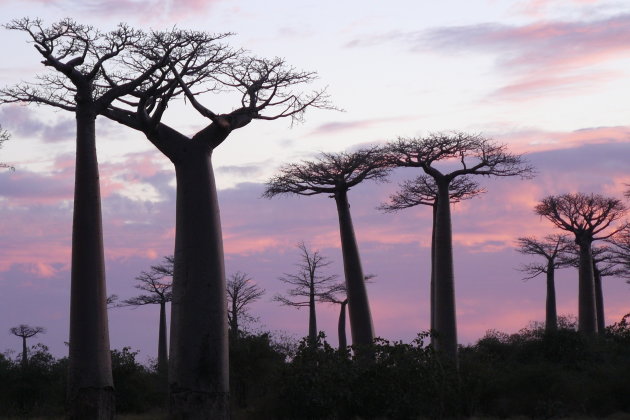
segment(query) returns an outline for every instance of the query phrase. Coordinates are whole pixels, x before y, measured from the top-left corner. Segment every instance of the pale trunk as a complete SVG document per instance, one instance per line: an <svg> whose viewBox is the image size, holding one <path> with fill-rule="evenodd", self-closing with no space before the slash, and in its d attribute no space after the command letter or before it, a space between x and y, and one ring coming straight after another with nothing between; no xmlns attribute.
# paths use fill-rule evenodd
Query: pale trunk
<svg viewBox="0 0 630 420"><path fill-rule="evenodd" d="M314 286L311 279L309 295L309 340L310 344L314 346L316 342L318 333L317 328L316 314L315 301L315 297Z"/></svg>
<svg viewBox="0 0 630 420"><path fill-rule="evenodd" d="M158 374L165 377L167 376L168 368L167 341L166 311L166 302L162 301L160 304L159 336L158 347Z"/></svg>
<svg viewBox="0 0 630 420"><path fill-rule="evenodd" d="M340 307L340 311L338 323L338 333L339 349L347 349L346 328L346 306L348 302L346 299L345 301L341 302Z"/></svg>
<svg viewBox="0 0 630 420"><path fill-rule="evenodd" d="M593 261L594 283L595 290L596 308L597 323L598 333L602 336L605 332L605 321L604 306L602 284L602 279L600 270L597 268L597 264Z"/></svg>
<svg viewBox="0 0 630 420"><path fill-rule="evenodd" d="M69 353L68 387L69 419L112 419L115 413L113 384L107 320L105 275L98 165L95 144L95 116L89 110L83 110L79 104L76 114L77 130L74 206L72 234L72 245Z"/></svg>
<svg viewBox="0 0 630 420"><path fill-rule="evenodd" d="M580 250L579 273L579 313L578 328L580 332L591 335L597 333L596 307L595 298L595 293L591 247L591 241L587 239L583 239L578 242Z"/></svg>
<svg viewBox="0 0 630 420"><path fill-rule="evenodd" d="M448 182L444 180L436 180L438 188L438 198L435 227L435 282L434 286L435 290L435 328L437 335L435 340L436 350L440 352L453 363L457 364L457 340L454 279L452 241L451 220Z"/></svg>
<svg viewBox="0 0 630 420"><path fill-rule="evenodd" d="M175 257L174 265L169 372L171 415L173 419L229 419L229 407L228 342L223 247L217 193L211 162L211 152L204 143L192 141L182 142L177 159L170 159L175 163L177 185Z"/></svg>
<svg viewBox="0 0 630 420"><path fill-rule="evenodd" d="M351 332L353 344L366 346L372 344L374 337L374 333L366 287L353 225L346 191L338 191L335 195L339 221L345 279L348 301Z"/></svg>
<svg viewBox="0 0 630 420"><path fill-rule="evenodd" d="M26 338L24 335L22 338L22 352L21 365L22 367L26 367L28 365L27 346L26 342Z"/></svg>
<svg viewBox="0 0 630 420"><path fill-rule="evenodd" d="M546 287L547 291L546 296L546 319L545 328L547 332L557 331L557 313L556 304L555 281L555 269L553 260L549 260L546 271Z"/></svg>

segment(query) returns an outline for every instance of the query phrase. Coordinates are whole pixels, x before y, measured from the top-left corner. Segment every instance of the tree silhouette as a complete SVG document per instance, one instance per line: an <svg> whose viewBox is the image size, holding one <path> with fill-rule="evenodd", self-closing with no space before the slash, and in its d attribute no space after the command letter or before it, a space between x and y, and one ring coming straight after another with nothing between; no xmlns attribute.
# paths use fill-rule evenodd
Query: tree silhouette
<svg viewBox="0 0 630 420"><path fill-rule="evenodd" d="M627 279L627 282L630 283L630 226L626 226L606 241L612 246L611 252L613 253L615 261L618 266L620 271L620 275Z"/></svg>
<svg viewBox="0 0 630 420"><path fill-rule="evenodd" d="M0 149L1 149L4 142L10 139L10 136L8 132L2 128L1 124L0 127ZM14 167L2 162L0 162L0 168L7 168L14 171Z"/></svg>
<svg viewBox="0 0 630 420"><path fill-rule="evenodd" d="M373 147L349 153L321 153L316 160L285 165L279 170L279 174L269 180L263 195L268 198L284 194L294 194L308 196L320 194L329 194L336 202L339 222L346 287L348 298L350 321L353 344L360 345L371 345L374 338L374 333L368 297L364 282L364 276L350 212L348 197L348 190L366 180L381 181L385 179L389 171L384 162L381 148Z"/></svg>
<svg viewBox="0 0 630 420"><path fill-rule="evenodd" d="M579 247L579 301L578 330L587 334L595 334L597 330L596 302L593 267L592 244L593 240L606 239L618 232L623 228L611 228L611 224L620 218L626 210L625 206L618 199L608 198L598 194L572 193L546 197L536 207L536 213L548 219L558 228L574 234L576 243Z"/></svg>
<svg viewBox="0 0 630 420"><path fill-rule="evenodd" d="M81 25L70 19L64 19L45 28L39 19L24 18L12 21L4 28L25 32L37 51L43 58L42 64L51 71L38 76L38 82L24 83L0 90L0 103L30 103L50 106L74 113L76 121L76 157L74 203L72 234L70 337L68 384L69 418L110 418L115 411L106 308L105 273L103 249L99 178L95 142L95 118L116 99L134 90L165 62L153 62L148 68L120 71L118 65L151 45L143 33L121 24L114 31L103 33L90 26Z"/></svg>
<svg viewBox="0 0 630 420"><path fill-rule="evenodd" d="M135 279L138 283L135 288L147 293L125 300L115 306L121 307L128 306L135 307L156 304L160 306L158 349L158 359L157 368L160 375L167 377L168 364L167 343L166 304L172 301L172 286L173 266L174 260L173 256L164 256L162 264L151 266L150 271L142 271Z"/></svg>
<svg viewBox="0 0 630 420"><path fill-rule="evenodd" d="M431 262L430 289L430 330L435 332L435 237L436 218L438 195L438 189L433 177L426 175L420 175L414 179L402 182L398 191L389 197L390 201L378 207L385 212L394 212L420 205L430 206L432 210ZM486 191L468 176L461 176L453 180L449 185L449 197L451 204L457 203L463 200L470 199ZM432 344L435 344L435 334L431 335Z"/></svg>
<svg viewBox="0 0 630 420"><path fill-rule="evenodd" d="M463 133L453 134L432 134L424 138L400 138L390 144L387 148L390 163L397 166L421 168L425 173L434 179L438 194L435 215L435 250L434 254L435 272L434 296L435 300L434 322L436 334L435 347L454 363L457 363L457 333L456 322L450 201L450 184L458 177L470 175L480 175L504 177L509 176L531 177L533 170L520 155L509 153L505 145L498 144L482 136ZM438 168L438 162L446 161L444 167Z"/></svg>
<svg viewBox="0 0 630 420"><path fill-rule="evenodd" d="M28 325L24 324L20 324L19 326L10 328L9 332L13 335L22 338L22 352L21 363L22 367L28 366L28 360L27 345L26 340L38 334L46 332L45 328L41 327L32 327Z"/></svg>
<svg viewBox="0 0 630 420"><path fill-rule="evenodd" d="M305 307L309 307L309 343L313 344L317 342L317 337L318 333L316 315L316 301L325 301L325 297L333 295L343 286L336 282L338 275L325 275L321 273L321 270L333 263L316 251L310 251L303 241L297 245L300 251L301 262L297 264L298 271L294 274L289 274L285 273L279 280L293 287L286 292L286 295L276 294L273 298L273 300L287 306L300 308Z"/></svg>
<svg viewBox="0 0 630 420"><path fill-rule="evenodd" d="M239 329L239 320L254 320L248 311L248 306L259 299L264 295L265 291L253 282L251 278L245 273L238 271L231 275L227 282L227 289L228 323L233 339L238 341Z"/></svg>
<svg viewBox="0 0 630 420"><path fill-rule="evenodd" d="M558 327L555 286L555 270L562 267L566 266L562 259L563 255L572 247L568 235L549 235L541 240L531 237L519 237L517 240L517 251L523 254L541 256L544 260L543 262L529 263L518 269L526 274L525 280L533 279L541 274L546 274L546 306L545 329L548 332L556 331Z"/></svg>
<svg viewBox="0 0 630 420"><path fill-rule="evenodd" d="M213 35L201 32L173 30L155 48L145 49L141 58L127 63L131 69L152 68L166 59L170 66L154 71L150 82L145 83L126 98L109 106L104 115L120 123L143 133L174 164L177 183L175 257L171 314L170 362L169 371L171 413L175 416L190 413L215 418L229 418L228 350L226 286L221 228L215 180L211 160L213 152L234 131L247 125L254 120L273 120L286 117L298 122L308 107L329 108L324 90L307 94L299 92L300 87L316 79L316 73L298 71L290 67L281 59L264 59L247 56L241 51L234 51L220 42L229 34ZM190 138L162 122L169 101L182 92L197 111L210 122ZM225 114L212 111L201 103L198 94L223 93L230 99L230 91L240 96L235 109ZM169 49L170 42L177 42L177 49Z"/></svg>

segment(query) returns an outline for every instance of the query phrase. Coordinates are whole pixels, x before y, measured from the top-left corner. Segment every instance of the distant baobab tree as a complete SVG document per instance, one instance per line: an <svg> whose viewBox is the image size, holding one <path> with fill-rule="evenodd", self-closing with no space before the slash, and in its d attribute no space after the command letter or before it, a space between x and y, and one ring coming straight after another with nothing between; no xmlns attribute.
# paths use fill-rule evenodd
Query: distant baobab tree
<svg viewBox="0 0 630 420"><path fill-rule="evenodd" d="M23 18L11 21L5 28L24 32L43 59L42 64L50 71L38 77L38 82L23 83L0 90L0 103L25 103L50 106L73 113L76 121L76 160L72 244L70 318L70 339L68 381L69 418L109 418L114 415L115 407L110 355L106 305L105 269L103 251L101 206L96 148L96 117L116 99L128 94L144 83L157 68L165 65L166 60L158 60L144 67L120 69L120 65L142 50L151 50L151 40L142 32L121 24L114 31L103 33L90 26L82 25L70 19L65 19L45 27L40 19Z"/></svg>
<svg viewBox="0 0 630 420"><path fill-rule="evenodd" d="M168 367L167 340L166 309L166 304L172 301L172 284L173 266L174 260L173 256L165 256L161 264L151 266L150 271L142 271L135 279L138 283L134 287L139 290L146 293L122 301L115 306L121 307L130 306L134 307L157 304L160 308L157 369L159 374L166 378Z"/></svg>
<svg viewBox="0 0 630 420"><path fill-rule="evenodd" d="M562 258L567 251L571 248L571 241L567 235L548 235L541 240L533 237L519 237L517 240L517 251L523 254L540 256L545 261L525 264L518 269L526 274L525 280L532 279L542 274L546 275L546 305L545 328L545 332L552 332L557 330L558 326L555 285L555 270L562 267L566 266Z"/></svg>
<svg viewBox="0 0 630 420"><path fill-rule="evenodd" d="M579 299L578 330L586 334L597 334L596 299L594 281L592 249L592 241L606 239L621 231L622 227L615 228L611 226L614 222L622 217L626 209L619 199L605 197L598 194L569 193L561 195L552 195L544 198L535 208L536 213L546 218L558 228L574 234L576 243L579 248Z"/></svg>
<svg viewBox="0 0 630 420"><path fill-rule="evenodd" d="M623 268L618 265L618 262L612 246L606 245L597 246L593 245L591 249L596 311L597 327L598 333L602 336L605 332L605 310L602 280L605 277L611 277L618 276L623 274ZM580 259L580 254L578 245L574 244L568 250L567 254L563 257L563 264L574 267L579 269Z"/></svg>
<svg viewBox="0 0 630 420"><path fill-rule="evenodd" d="M301 241L297 246L300 251L300 263L297 264L297 273L286 273L278 279L291 287L285 294L276 294L273 298L273 300L287 306L299 308L304 307L308 307L309 311L309 344L316 343L318 334L317 324L316 309L315 305L317 301L324 301L326 296L331 296L341 289L342 285L337 282L338 275L323 275L321 270L333 263L316 251L312 251Z"/></svg>
<svg viewBox="0 0 630 420"><path fill-rule="evenodd" d="M390 169L385 165L381 148L372 147L353 152L341 153L321 153L315 160L289 164L280 168L279 173L268 181L263 196L270 198L277 195L292 194L307 196L326 194L335 199L338 215L351 330L353 344L367 346L373 344L374 332L370 307L364 280L364 275L354 229L352 222L347 192L353 187L366 180L382 181L386 179Z"/></svg>
<svg viewBox="0 0 630 420"><path fill-rule="evenodd" d="M228 310L227 314L228 320L228 324L233 340L238 340L239 330L240 325L239 320L251 320L255 319L249 313L248 306L261 298L266 290L261 288L245 273L238 271L231 275L227 281L227 304Z"/></svg>
<svg viewBox="0 0 630 420"><path fill-rule="evenodd" d="M21 363L22 367L28 366L28 349L26 340L38 334L46 332L45 328L41 327L32 327L28 325L24 324L20 324L19 326L10 328L9 332L13 335L22 338L22 352Z"/></svg>
<svg viewBox="0 0 630 420"><path fill-rule="evenodd" d="M256 120L273 120L283 118L299 121L308 108L330 108L325 91L301 92L300 88L313 82L317 75L313 72L298 71L287 65L283 59L266 59L249 56L242 51L232 49L222 42L229 34L211 34L194 31L174 30L162 36L154 48L143 48L143 54L126 62L130 69L151 69L153 77L128 96L110 105L103 115L140 132L174 164L177 185L174 267L169 369L170 395L170 409L173 416L197 415L220 419L229 418L229 386L226 287L222 236L216 187L211 159L214 151L235 131ZM207 119L207 125L192 136L184 135L162 121L171 99L182 93L196 111ZM226 113L219 113L203 105L200 94L225 94L229 98L237 98L236 107ZM168 68L158 65L168 60ZM178 45L174 50L170 48L171 43Z"/></svg>
<svg viewBox="0 0 630 420"><path fill-rule="evenodd" d="M7 131L3 129L1 125L0 126L0 150L2 147L4 142L10 139L10 135ZM14 171L14 167L2 162L0 162L0 168L7 168Z"/></svg>
<svg viewBox="0 0 630 420"><path fill-rule="evenodd" d="M438 189L434 178L427 175L420 175L414 179L402 182L398 191L389 197L389 202L379 206L380 209L386 212L395 212L420 205L430 206L432 210L431 262L430 289L430 327L431 331L435 331L435 242L436 237L435 232L438 195ZM482 188L470 176L462 176L454 179L449 185L449 197L451 204L470 199L486 191ZM432 333L431 340L435 346L435 337Z"/></svg>
<svg viewBox="0 0 630 420"><path fill-rule="evenodd" d="M422 138L400 138L387 146L388 160L391 165L420 168L427 175L434 179L437 190L437 199L434 228L435 236L434 258L435 269L434 298L435 304L434 321L436 336L434 341L436 349L445 355L452 363L457 364L457 332L455 310L455 302L450 197L450 184L460 176L481 175L503 177L518 176L524 178L531 177L534 169L519 155L508 152L507 147L482 136L463 133L444 134L438 133Z"/></svg>
<svg viewBox="0 0 630 420"><path fill-rule="evenodd" d="M620 270L620 276L626 278L628 283L630 283L630 226L626 226L606 241L613 247L611 251Z"/></svg>

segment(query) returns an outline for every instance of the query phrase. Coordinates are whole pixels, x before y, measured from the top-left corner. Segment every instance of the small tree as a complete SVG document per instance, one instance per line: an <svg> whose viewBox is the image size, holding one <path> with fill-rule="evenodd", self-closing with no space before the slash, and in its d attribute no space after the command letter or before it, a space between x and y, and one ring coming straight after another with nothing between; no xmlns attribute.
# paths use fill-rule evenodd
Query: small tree
<svg viewBox="0 0 630 420"><path fill-rule="evenodd" d="M529 263L518 269L526 274L525 280L533 279L541 274L546 274L546 306L545 329L548 332L556 331L558 327L555 286L555 270L567 265L563 262L562 257L571 247L570 241L567 235L549 235L541 240L531 237L519 237L517 240L517 251L523 254L540 256L545 260L540 263Z"/></svg>
<svg viewBox="0 0 630 420"><path fill-rule="evenodd" d="M611 251L620 270L620 275L627 279L628 283L630 283L630 227L627 226L608 240L608 243L613 246Z"/></svg>
<svg viewBox="0 0 630 420"><path fill-rule="evenodd" d="M150 271L142 271L135 279L138 283L135 288L147 293L128 299L124 300L116 306L120 307L129 306L135 307L155 304L160 305L159 327L158 350L158 360L157 369L159 374L166 377L168 368L167 341L166 308L166 304L172 301L172 286L173 264L174 260L173 256L164 256L162 264L151 266Z"/></svg>
<svg viewBox="0 0 630 420"><path fill-rule="evenodd" d="M276 294L272 299L284 305L298 308L305 307L309 307L309 342L313 344L317 342L317 335L318 335L315 305L317 301L324 301L326 296L330 296L340 290L343 286L337 282L338 275L325 275L321 273L321 270L333 263L328 260L317 251L310 251L303 241L297 245L301 254L301 262L297 264L298 269L296 274L289 274L285 273L279 280L293 287L287 291L286 295Z"/></svg>
<svg viewBox="0 0 630 420"><path fill-rule="evenodd" d="M558 228L574 234L576 243L579 247L579 299L578 330L589 335L597 333L597 321L592 252L592 241L609 238L619 231L624 227L611 228L611 224L623 216L626 209L619 199L605 197L598 194L572 193L546 197L535 208L536 213L546 218Z"/></svg>
<svg viewBox="0 0 630 420"><path fill-rule="evenodd" d="M230 331L234 340L238 340L239 330L239 320L248 320L250 321L254 319L248 312L248 306L261 298L264 294L265 290L261 288L245 273L238 271L231 275L227 282L227 300L228 312L227 314Z"/></svg>
<svg viewBox="0 0 630 420"><path fill-rule="evenodd" d="M430 330L435 332L435 233L437 204L439 195L437 186L433 177L426 175L420 175L414 179L403 182L400 186L398 192L390 196L390 201L378 207L385 212L394 212L420 205L430 206L432 210L431 262L430 291ZM453 180L449 185L449 199L452 204L465 200L470 199L486 191L468 176L461 176ZM433 333L431 337L432 344L435 344L435 335Z"/></svg>
<svg viewBox="0 0 630 420"><path fill-rule="evenodd" d="M352 339L354 344L367 346L372 344L374 337L372 319L357 242L351 217L348 192L351 188L366 180L384 181L389 171L384 162L381 148L374 147L350 153L321 153L316 160L286 165L280 169L279 174L268 181L264 196L270 198L277 195L290 194L309 196L320 194L326 194L335 199L338 215L346 286L348 301Z"/></svg>
<svg viewBox="0 0 630 420"><path fill-rule="evenodd" d="M4 142L8 140L9 140L10 136L8 132L2 128L1 124L0 126L0 149L1 149ZM14 167L2 162L0 162L0 168L7 168L14 171Z"/></svg>
<svg viewBox="0 0 630 420"><path fill-rule="evenodd" d="M21 364L24 369L28 364L28 354L27 349L28 349L26 341L28 337L29 338L33 337L38 334L46 332L45 328L41 327L32 327L28 325L24 324L20 324L19 326L10 328L9 332L13 335L22 338L22 351Z"/></svg>
<svg viewBox="0 0 630 420"><path fill-rule="evenodd" d="M532 167L526 163L522 156L510 153L505 145L498 144L482 136L462 133L434 134L424 138L400 138L390 144L387 148L389 163L395 166L420 168L427 175L434 179L438 194L435 215L435 251L434 255L435 269L435 309L434 320L436 333L435 344L436 349L443 353L453 364L457 364L457 334L455 300L451 216L450 205L450 185L458 177L472 175L480 175L504 177L512 176L529 177L534 173ZM446 167L438 167L442 161Z"/></svg>

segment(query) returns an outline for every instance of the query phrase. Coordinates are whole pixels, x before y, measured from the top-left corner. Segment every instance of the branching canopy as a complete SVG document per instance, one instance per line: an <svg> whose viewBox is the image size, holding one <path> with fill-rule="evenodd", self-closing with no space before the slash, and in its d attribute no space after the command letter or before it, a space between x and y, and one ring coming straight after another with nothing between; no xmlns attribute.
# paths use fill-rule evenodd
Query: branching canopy
<svg viewBox="0 0 630 420"><path fill-rule="evenodd" d="M10 139L10 135L7 131L3 129L1 125L0 126L0 149L1 149L4 142ZM7 168L13 170L15 168L5 163L0 162L0 168Z"/></svg>
<svg viewBox="0 0 630 420"><path fill-rule="evenodd" d="M316 160L285 165L279 170L280 174L275 176L268 181L263 196L268 198L284 194L313 195L325 193L330 194L346 191L365 180L385 181L390 169L384 162L384 156L380 147L372 147L354 152L332 153L320 153Z"/></svg>
<svg viewBox="0 0 630 420"><path fill-rule="evenodd" d="M117 307L134 306L140 306L150 304L163 304L172 301L172 284L171 280L173 274L174 256L166 256L162 264L151 266L150 271L144 271L135 278L138 283L135 288L147 293L128 299L122 301Z"/></svg>
<svg viewBox="0 0 630 420"><path fill-rule="evenodd" d="M248 313L247 306L261 298L264 294L265 290L256 285L248 275L239 271L231 275L227 282L226 288L227 290L228 312L228 322L231 326L235 315L239 319L252 320L252 318Z"/></svg>
<svg viewBox="0 0 630 420"><path fill-rule="evenodd" d="M46 329L43 327L32 327L28 325L24 324L20 324L19 326L10 328L9 332L13 335L23 338L29 338L41 333L45 333Z"/></svg>
<svg viewBox="0 0 630 420"><path fill-rule="evenodd" d="M612 246L606 245L600 246L593 246L591 250L592 259L601 277L616 276L624 274L623 268L619 266L617 259ZM567 266L579 268L579 249L573 242L561 259L561 263Z"/></svg>
<svg viewBox="0 0 630 420"><path fill-rule="evenodd" d="M626 226L623 230L620 231L608 240L608 242L612 247L611 252L614 256L614 260L621 271L619 274L627 279L630 284L630 226Z"/></svg>
<svg viewBox="0 0 630 420"><path fill-rule="evenodd" d="M524 280L528 280L536 277L541 274L548 272L550 263L554 269L567 266L562 257L565 253L571 249L573 245L567 235L556 234L546 236L542 241L533 237L519 237L517 240L517 251L523 254L530 255L537 255L542 257L546 260L541 263L531 263L522 265L518 270L527 274Z"/></svg>

